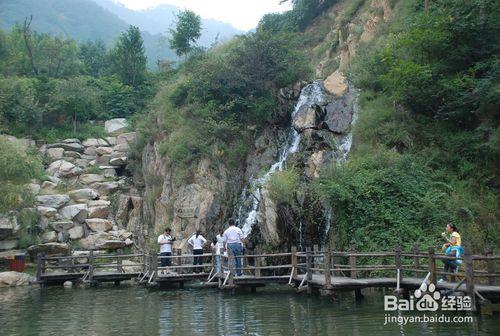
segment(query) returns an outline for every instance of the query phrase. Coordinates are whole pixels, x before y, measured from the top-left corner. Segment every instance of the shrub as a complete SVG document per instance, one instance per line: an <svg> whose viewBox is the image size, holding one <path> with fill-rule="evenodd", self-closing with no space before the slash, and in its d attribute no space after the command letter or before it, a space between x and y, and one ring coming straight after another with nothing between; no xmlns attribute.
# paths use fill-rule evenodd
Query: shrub
<svg viewBox="0 0 500 336"><path fill-rule="evenodd" d="M281 171L272 174L267 183L267 187L269 191L270 196L273 201L278 204L294 204L296 195L300 185L300 178L299 174L296 170L292 169Z"/></svg>
<svg viewBox="0 0 500 336"><path fill-rule="evenodd" d="M3 181L0 185L0 212L6 212L28 206L33 203L33 198L30 192L25 186L33 178L37 178L41 177L43 171L42 167L41 158L37 155L33 153L26 153L13 143L3 137L0 137L0 181Z"/></svg>

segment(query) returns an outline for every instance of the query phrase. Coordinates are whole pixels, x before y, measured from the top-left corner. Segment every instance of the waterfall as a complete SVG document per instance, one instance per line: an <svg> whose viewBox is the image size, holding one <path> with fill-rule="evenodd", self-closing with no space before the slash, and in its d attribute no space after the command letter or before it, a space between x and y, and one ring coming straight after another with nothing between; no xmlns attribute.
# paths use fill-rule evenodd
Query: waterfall
<svg viewBox="0 0 500 336"><path fill-rule="evenodd" d="M243 223L242 230L246 237L251 231L252 227L257 221L258 208L261 201L261 189L269 179L271 175L277 171L282 171L285 167L286 161L289 155L298 151L301 138L300 134L295 130L293 126L297 113L301 107L316 104L321 105L325 103L327 99L322 86L322 81L318 80L310 84L303 88L291 116L291 125L286 138L279 148L278 152L279 154L277 160L262 177L250 180L250 188L245 188L240 199L240 207L238 211L239 221ZM248 204L251 198L250 206L245 218L242 222L241 219L245 212L245 204Z"/></svg>

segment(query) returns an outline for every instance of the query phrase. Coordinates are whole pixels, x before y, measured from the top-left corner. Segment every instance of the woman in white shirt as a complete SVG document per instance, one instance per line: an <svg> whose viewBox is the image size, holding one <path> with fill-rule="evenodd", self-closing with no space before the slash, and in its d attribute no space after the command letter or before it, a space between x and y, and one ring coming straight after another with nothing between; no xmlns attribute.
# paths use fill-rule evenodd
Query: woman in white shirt
<svg viewBox="0 0 500 336"><path fill-rule="evenodd" d="M207 240L201 235L201 231L197 229L196 234L195 234L189 238L188 243L188 244L192 246L194 255L202 255L203 253L203 247ZM202 265L203 257L194 257L194 265ZM202 268L195 268L193 272L198 273L202 271Z"/></svg>

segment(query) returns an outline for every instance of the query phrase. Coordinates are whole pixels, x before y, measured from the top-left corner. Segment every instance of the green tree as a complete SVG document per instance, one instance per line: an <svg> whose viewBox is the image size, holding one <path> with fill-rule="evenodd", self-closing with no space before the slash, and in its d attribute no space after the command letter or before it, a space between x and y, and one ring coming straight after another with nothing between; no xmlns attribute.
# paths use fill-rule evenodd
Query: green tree
<svg viewBox="0 0 500 336"><path fill-rule="evenodd" d="M70 119L73 125L73 131L76 132L77 124L80 121L87 121L99 117L101 111L100 98L100 94L96 87L89 82L88 78L84 77L76 77L68 80L56 80L53 91L50 95L48 105L52 119L60 119L65 120Z"/></svg>
<svg viewBox="0 0 500 336"><path fill-rule="evenodd" d="M145 54L142 37L139 28L134 26L129 26L128 30L121 34L114 48L111 53L112 66L114 71L121 79L124 84L133 86L137 86L144 82L146 78L146 66L147 58Z"/></svg>
<svg viewBox="0 0 500 336"><path fill-rule="evenodd" d="M102 41L89 41L80 45L80 49L79 56L83 63L85 73L90 76L97 77L104 75L109 66L109 61L106 48Z"/></svg>
<svg viewBox="0 0 500 336"><path fill-rule="evenodd" d="M177 16L176 29L170 29L171 38L169 39L170 47L175 51L178 56L186 55L190 53L194 48L197 40L201 35L201 17L192 11L187 10L180 12Z"/></svg>

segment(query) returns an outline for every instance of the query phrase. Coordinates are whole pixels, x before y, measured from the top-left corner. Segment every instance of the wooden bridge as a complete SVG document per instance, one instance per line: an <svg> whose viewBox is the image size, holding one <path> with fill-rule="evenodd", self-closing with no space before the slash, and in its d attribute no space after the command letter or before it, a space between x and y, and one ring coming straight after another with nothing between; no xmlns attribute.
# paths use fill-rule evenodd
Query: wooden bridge
<svg viewBox="0 0 500 336"><path fill-rule="evenodd" d="M431 247L424 253L416 247L406 253L399 247L390 252L358 252L353 249L343 252L327 250L320 251L317 247L300 251L293 247L289 252L259 254L218 256L208 253L202 255L184 254L177 248L172 256L166 257L145 253L102 255L91 251L88 255L48 257L38 255L37 280L41 285L60 284L66 281L81 282L96 285L103 282L111 282L118 284L122 281L135 279L136 281L149 287L163 287L174 284L182 286L187 282L195 280L200 281L206 286L212 286L224 289L248 288L253 291L268 284L288 284L296 288L297 292L317 292L323 295L331 295L340 291L354 291L356 298L362 298L362 288L394 288L396 293L408 295L409 291L420 287L424 282L435 284L436 288L448 294L453 292L466 295L471 298L473 308L484 302L500 302L500 286L495 283L500 274L496 270L500 255L471 255L467 249L461 259L463 263L457 273L446 273L439 270L442 266L438 262L443 260L456 258L437 253ZM235 258L240 258L243 266L236 270L233 264ZM202 265L193 265L193 257L202 257L203 261ZM170 266L160 266L161 259L170 258ZM438 282L438 277L446 276L450 278L447 282ZM217 270L217 258L222 266ZM240 270L244 274L235 276Z"/></svg>

